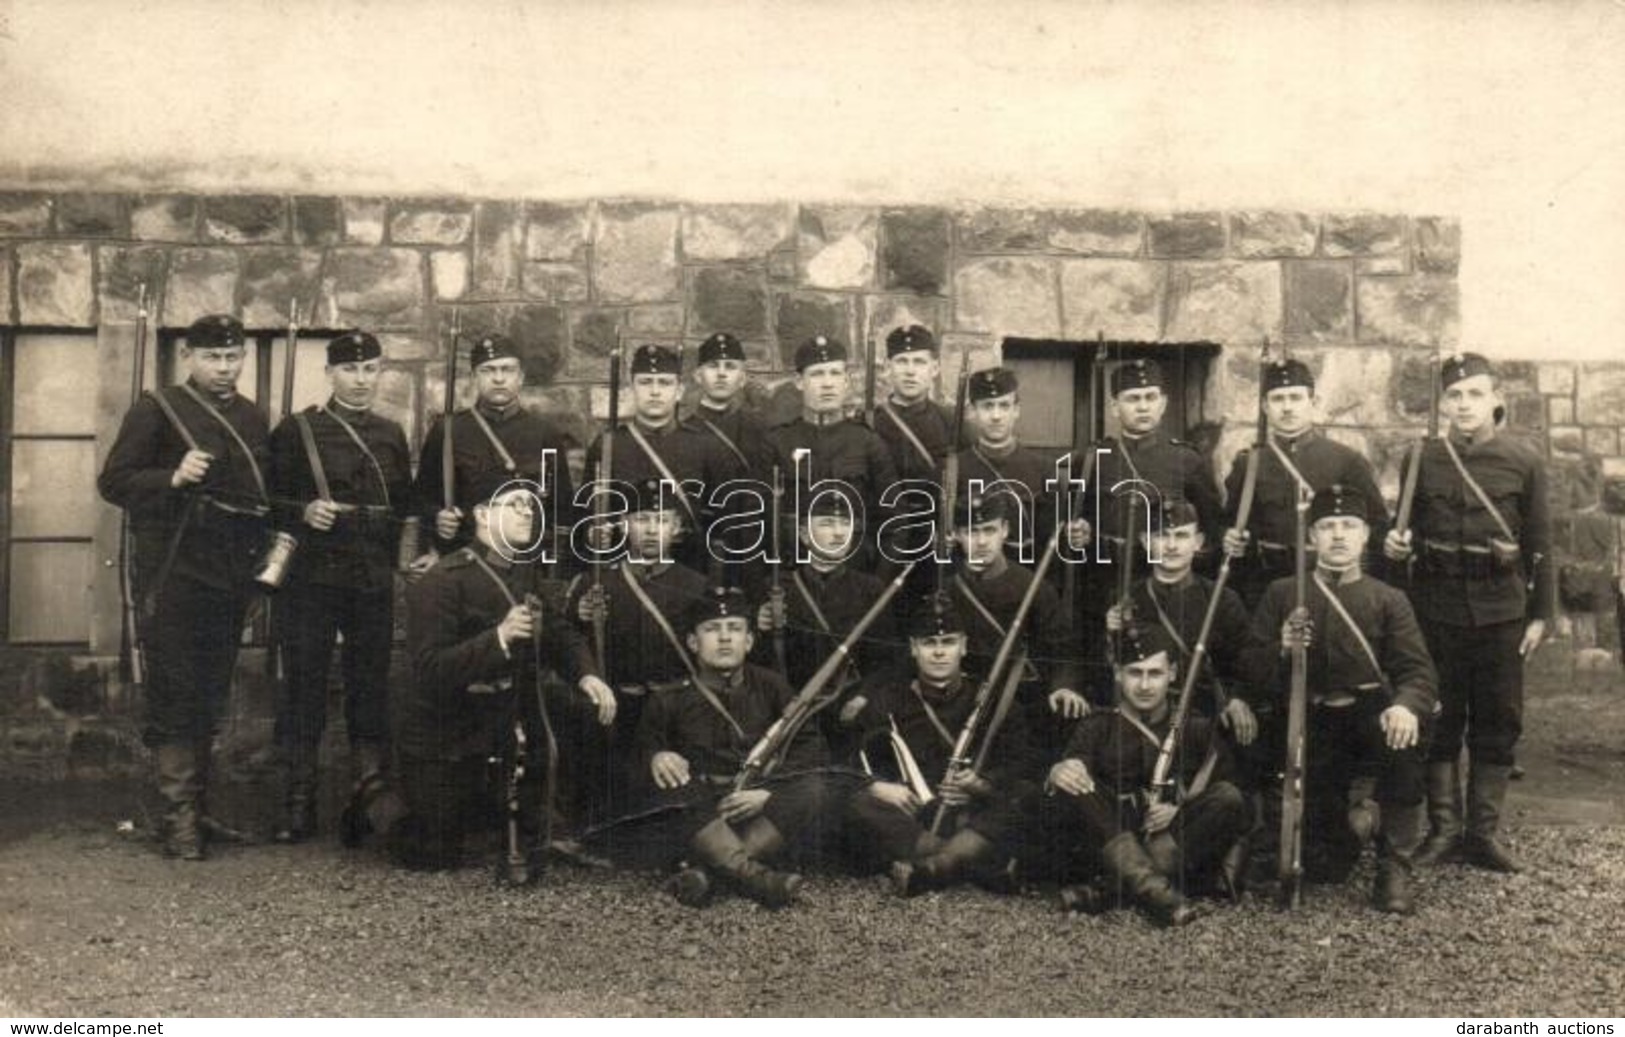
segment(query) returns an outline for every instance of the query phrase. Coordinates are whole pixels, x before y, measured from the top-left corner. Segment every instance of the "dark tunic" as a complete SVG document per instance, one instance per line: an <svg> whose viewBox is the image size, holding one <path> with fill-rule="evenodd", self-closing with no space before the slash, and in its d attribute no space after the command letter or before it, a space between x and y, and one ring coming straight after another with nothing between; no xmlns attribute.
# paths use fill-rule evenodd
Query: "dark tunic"
<svg viewBox="0 0 1625 1037"><path fill-rule="evenodd" d="M1207 641L1206 657L1192 709L1210 715L1216 711L1212 680L1216 674L1225 698L1236 697L1256 706L1258 698L1254 685L1255 677L1245 668L1257 660L1259 650L1249 615L1236 592L1226 587L1221 597ZM1149 576L1135 582L1133 601L1135 622L1158 625L1173 635L1180 648L1178 682L1181 687L1215 588L1213 581L1189 572L1178 583L1168 584Z"/></svg>
<svg viewBox="0 0 1625 1037"><path fill-rule="evenodd" d="M841 643L886 589L887 581L847 564L823 574L807 565L784 577L787 624L785 639L790 684L797 688L802 687ZM896 667L899 653L906 651L906 642L899 633L893 613L888 609L879 616L853 648L851 655L857 678L866 678ZM758 661L768 664L772 660L771 635L758 634L757 647Z"/></svg>
<svg viewBox="0 0 1625 1037"><path fill-rule="evenodd" d="M1136 725L1121 709L1094 711L1076 726L1062 757L1081 760L1094 780L1098 791L1120 800L1141 797L1150 788L1160 752L1172 719L1172 709L1155 724ZM1182 731L1171 774L1186 788L1199 772L1218 734L1213 722L1205 717L1189 716ZM1225 780L1229 777L1230 763L1227 742L1217 739L1218 756L1212 780Z"/></svg>
<svg viewBox="0 0 1625 1037"><path fill-rule="evenodd" d="M766 439L767 425L759 415L741 403L737 402L725 410L718 410L700 403L683 420L683 426L714 441L714 446L728 462L738 470L739 477L746 477L768 482L771 477L771 456Z"/></svg>
<svg viewBox="0 0 1625 1037"><path fill-rule="evenodd" d="M771 460L786 473L787 501L793 508L799 499L802 512L797 521L806 522L805 513L817 484L830 479L846 485L846 495L860 504L864 523L859 527L867 543L874 544L876 530L889 512L879 504L882 493L898 481L896 465L884 439L861 423L847 418L815 425L802 418L768 432ZM798 474L793 457L799 448L810 451L802 470ZM803 481L798 499L795 483L798 477Z"/></svg>
<svg viewBox="0 0 1625 1037"><path fill-rule="evenodd" d="M938 481L945 460L954 446L953 411L949 408L925 398L907 406L888 399L875 409L874 430L886 442L899 478ZM910 431L918 442L918 447L909 435Z"/></svg>
<svg viewBox="0 0 1625 1037"><path fill-rule="evenodd" d="M1019 446L1005 452L994 452L978 444L959 453L959 478L967 489L971 480L982 480L987 488L999 482L1021 501L1021 522L1017 522L1012 510L1011 535L1006 546L1007 554L1017 560L1022 545L1030 545L1032 559L1022 564L1036 565L1038 551L1048 544L1057 517L1056 496L1046 485L1056 478L1055 470L1035 451ZM1059 571L1061 565L1055 564L1051 569Z"/></svg>
<svg viewBox="0 0 1625 1037"><path fill-rule="evenodd" d="M948 588L969 636L967 667L981 673L990 669L1001 643L1033 579L1033 573L1025 567L1006 561L998 573L977 574L963 568L950 579ZM1058 594L1048 583L1038 588L1023 628L1023 642L1038 679L1023 694L1042 697L1063 687L1082 692L1076 661L1076 650L1067 618L1063 615Z"/></svg>
<svg viewBox="0 0 1625 1037"><path fill-rule="evenodd" d="M633 578L662 615L674 634L681 640L685 613L691 603L703 596L708 585L701 575L677 563L658 565L618 565L607 567L602 577L607 603L605 679L618 689L636 685L638 695L648 686L686 679L689 672L682 655L629 587L626 579ZM583 574L569 587L567 611L590 645L591 627L579 620L579 602L592 586L590 576Z"/></svg>

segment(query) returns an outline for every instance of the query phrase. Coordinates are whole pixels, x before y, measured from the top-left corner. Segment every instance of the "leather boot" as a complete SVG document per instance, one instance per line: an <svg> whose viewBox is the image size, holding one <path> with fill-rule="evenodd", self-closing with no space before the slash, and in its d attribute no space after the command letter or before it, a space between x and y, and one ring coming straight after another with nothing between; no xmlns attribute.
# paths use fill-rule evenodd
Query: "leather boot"
<svg viewBox="0 0 1625 1037"><path fill-rule="evenodd" d="M317 769L314 755L302 755L289 762L283 817L273 835L275 842L289 844L306 841L315 834L317 826L316 805L317 783Z"/></svg>
<svg viewBox="0 0 1625 1037"><path fill-rule="evenodd" d="M1456 859L1459 853L1462 825L1462 809L1458 762L1429 762L1426 771L1427 802L1430 833L1414 857L1414 863L1420 867L1431 867Z"/></svg>
<svg viewBox="0 0 1625 1037"><path fill-rule="evenodd" d="M1382 832L1377 841L1377 869L1373 889L1373 904L1380 911L1405 915L1413 914L1416 908L1411 879L1413 868L1413 852L1416 845L1419 826L1419 807L1385 804L1383 810Z"/></svg>
<svg viewBox="0 0 1625 1037"><path fill-rule="evenodd" d="M205 860L204 839L198 823L198 799L199 791L195 748L190 745L165 744L158 747L156 753L158 788L167 805L163 851L168 856L191 860Z"/></svg>
<svg viewBox="0 0 1625 1037"><path fill-rule="evenodd" d="M1219 893L1234 903L1239 903L1245 893L1248 864L1251 853L1251 839L1244 835L1235 841L1220 859L1215 870L1214 882Z"/></svg>
<svg viewBox="0 0 1625 1037"><path fill-rule="evenodd" d="M206 841L224 844L248 844L254 840L246 833L232 827L216 818L208 808L208 791L212 783L213 765L213 750L212 739L198 743L196 750L196 768L198 788L197 811L199 828Z"/></svg>
<svg viewBox="0 0 1625 1037"><path fill-rule="evenodd" d="M713 897L714 885L706 868L685 864L667 882L665 887L678 903L688 907L699 908L706 906Z"/></svg>
<svg viewBox="0 0 1625 1037"><path fill-rule="evenodd" d="M981 834L969 829L961 829L935 852L913 861L897 861L892 864L891 874L894 890L901 897L912 897L931 890L943 889L969 874L993 853L993 844Z"/></svg>
<svg viewBox="0 0 1625 1037"><path fill-rule="evenodd" d="M1370 799L1360 799L1349 807L1347 817L1349 828L1360 851L1372 844L1382 825L1382 813L1377 803Z"/></svg>
<svg viewBox="0 0 1625 1037"><path fill-rule="evenodd" d="M1114 899L1101 881L1097 880L1089 883L1064 886L1058 892L1058 908L1065 913L1079 913L1091 915L1098 915L1109 911L1114 905Z"/></svg>
<svg viewBox="0 0 1625 1037"><path fill-rule="evenodd" d="M1134 833L1124 832L1111 839L1102 849L1102 858L1107 872L1158 924L1169 927L1183 926L1197 919L1203 912L1171 887L1166 876L1158 872Z"/></svg>
<svg viewBox="0 0 1625 1037"><path fill-rule="evenodd" d="M369 834L377 834L386 838L409 813L407 805L401 796L382 774L374 773L357 787L340 817L339 830L341 844L348 848L358 848Z"/></svg>
<svg viewBox="0 0 1625 1037"><path fill-rule="evenodd" d="M719 818L709 823L694 836L690 844L695 856L714 873L730 881L748 897L769 908L783 908L793 900L803 881L800 875L772 870L751 857L744 842L725 821ZM759 834L763 825L772 835L760 834L753 840L759 844L770 844L777 835L770 822L758 817L751 826Z"/></svg>
<svg viewBox="0 0 1625 1037"><path fill-rule="evenodd" d="M1508 781L1510 768L1505 765L1486 765L1473 763L1469 772L1468 795L1468 830L1462 841L1462 857L1465 862L1477 867L1503 873L1517 873L1523 869L1498 840L1498 827Z"/></svg>

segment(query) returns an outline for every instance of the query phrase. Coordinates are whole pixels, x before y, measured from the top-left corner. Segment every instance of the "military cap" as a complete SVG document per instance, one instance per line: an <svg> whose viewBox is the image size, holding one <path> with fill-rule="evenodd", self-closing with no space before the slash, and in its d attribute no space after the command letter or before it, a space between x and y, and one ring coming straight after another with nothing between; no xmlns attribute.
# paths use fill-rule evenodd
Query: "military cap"
<svg viewBox="0 0 1625 1037"><path fill-rule="evenodd" d="M1162 530L1167 530L1191 524L1199 524L1200 518L1194 504L1185 498L1168 498L1163 501L1161 511Z"/></svg>
<svg viewBox="0 0 1625 1037"><path fill-rule="evenodd" d="M663 486L664 479L650 478L641 481L635 487L630 506L634 512L647 512L665 510L681 515L681 508L675 487L669 484Z"/></svg>
<svg viewBox="0 0 1625 1037"><path fill-rule="evenodd" d="M381 357L382 352L381 345L376 337L364 331L354 330L342 334L328 342L326 349L327 363L333 365L361 362Z"/></svg>
<svg viewBox="0 0 1625 1037"><path fill-rule="evenodd" d="M853 520L856 514L852 502L844 492L834 489L824 489L814 496L809 505L808 510L810 517L835 517Z"/></svg>
<svg viewBox="0 0 1625 1037"><path fill-rule="evenodd" d="M1487 358L1477 353L1465 352L1452 355L1444 361L1441 370L1441 388L1446 388L1459 381L1479 375L1494 375L1494 370Z"/></svg>
<svg viewBox="0 0 1625 1037"><path fill-rule="evenodd" d="M1282 358L1271 362L1266 368L1264 376L1264 388L1266 392L1277 389L1302 386L1307 388L1312 392L1315 387L1315 379L1308 366L1301 361L1293 358Z"/></svg>
<svg viewBox="0 0 1625 1037"><path fill-rule="evenodd" d="M1009 491L999 491L971 494L962 489L960 495L961 507L957 509L956 524L961 527L979 525L1009 518Z"/></svg>
<svg viewBox="0 0 1625 1037"><path fill-rule="evenodd" d="M215 314L202 317L191 324L184 338L189 349L214 349L239 347L246 344L246 336L242 323L235 318L228 315Z"/></svg>
<svg viewBox="0 0 1625 1037"><path fill-rule="evenodd" d="M805 342L797 349L794 357L796 370L802 372L812 365L848 360L848 355L844 345L837 340L824 335L816 335Z"/></svg>
<svg viewBox="0 0 1625 1037"><path fill-rule="evenodd" d="M968 400L973 403L1015 393L1019 383L1015 372L1006 367L996 367L975 372L969 377Z"/></svg>
<svg viewBox="0 0 1625 1037"><path fill-rule="evenodd" d="M682 368L681 357L676 351L666 346L647 344L638 348L634 354L629 371L629 375L650 374L680 374Z"/></svg>
<svg viewBox="0 0 1625 1037"><path fill-rule="evenodd" d="M1117 664L1121 666L1146 660L1160 653L1166 653L1170 661L1178 660L1179 654L1173 641L1160 625L1152 624L1130 623L1122 630L1118 643Z"/></svg>
<svg viewBox="0 0 1625 1037"><path fill-rule="evenodd" d="M888 335L886 341L886 350L888 359L903 353L915 351L927 351L933 354L937 353L937 342L931 331L918 323L893 329Z"/></svg>
<svg viewBox="0 0 1625 1037"><path fill-rule="evenodd" d="M521 358L516 343L508 336L496 332L480 336L474 343L470 351L470 369L476 369L484 363L503 358Z"/></svg>
<svg viewBox="0 0 1625 1037"><path fill-rule="evenodd" d="M717 586L709 588L689 604L685 613L685 628L692 631L707 620L736 617L749 618L749 603L743 591L736 587Z"/></svg>
<svg viewBox="0 0 1625 1037"><path fill-rule="evenodd" d="M966 632L965 624L953 602L946 594L934 593L925 597L911 610L907 626L907 634L912 638L926 638Z"/></svg>
<svg viewBox="0 0 1625 1037"><path fill-rule="evenodd" d="M533 478L528 481L522 476L501 467L492 467L476 473L469 477L466 487L467 499L475 505L487 504L503 490L526 489L534 496L540 489Z"/></svg>
<svg viewBox="0 0 1625 1037"><path fill-rule="evenodd" d="M1137 358L1118 365L1110 375L1110 392L1114 397L1126 391L1156 387L1161 388L1166 384L1161 366L1153 359Z"/></svg>
<svg viewBox="0 0 1625 1037"><path fill-rule="evenodd" d="M1338 516L1352 516L1368 521L1368 503L1364 495L1357 487L1338 483L1334 483L1316 492L1311 502L1307 518L1311 524L1323 518Z"/></svg>
<svg viewBox="0 0 1625 1037"><path fill-rule="evenodd" d="M743 345L737 337L725 332L719 332L711 335L700 345L698 353L698 364L702 365L724 359L744 362L746 357Z"/></svg>

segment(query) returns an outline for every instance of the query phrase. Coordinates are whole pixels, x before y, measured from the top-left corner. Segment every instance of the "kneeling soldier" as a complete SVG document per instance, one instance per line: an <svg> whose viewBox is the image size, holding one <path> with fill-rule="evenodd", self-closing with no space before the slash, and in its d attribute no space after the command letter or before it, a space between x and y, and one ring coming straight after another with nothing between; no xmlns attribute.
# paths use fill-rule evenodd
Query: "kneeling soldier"
<svg viewBox="0 0 1625 1037"><path fill-rule="evenodd" d="M1042 824L1054 837L1082 843L1084 849L1097 852L1107 880L1117 886L1115 898L1099 887L1078 886L1062 889L1062 906L1069 910L1099 911L1123 899L1132 899L1156 921L1167 926L1187 925L1202 913L1169 880L1187 879L1233 895L1243 860L1235 850L1250 821L1242 794L1228 779L1229 754L1209 719L1191 714L1170 748L1170 691L1179 669L1172 640L1159 627L1131 626L1124 630L1115 672L1119 700L1116 709L1091 713L1076 727L1063 758L1050 769L1040 810ZM1170 789L1153 787L1159 770L1165 770ZM1173 757L1159 769L1159 757L1172 747Z"/></svg>
<svg viewBox="0 0 1625 1037"><path fill-rule="evenodd" d="M758 787L737 790L734 784L750 750L784 712L794 693L774 672L745 662L753 643L750 606L738 588L714 588L688 611L686 644L695 658L696 674L679 686L656 689L645 707L638 735L658 808L663 808L659 835L686 863L667 887L681 903L699 907L710 899L714 877L724 878L750 898L772 908L788 905L803 881L799 875L771 869L763 862L786 848L791 840L805 842L822 834L825 823L838 819L839 808L859 780L829 770L823 741L815 731L803 730L790 744L776 771Z"/></svg>
<svg viewBox="0 0 1625 1037"><path fill-rule="evenodd" d="M1012 711L999 731L986 764L980 768L949 768L957 738L974 709L977 687L962 669L968 643L965 627L952 602L944 598L931 599L910 622L909 644L915 672L912 679L877 681L867 690L858 720L865 730L865 761L884 768L887 775L866 787L850 802L854 817L889 861L896 891L904 897L947 886L963 878L999 879L1010 859L1010 840L1021 820L1021 802L1037 792L1036 762L1020 711ZM957 829L931 830L935 814L950 809ZM983 738L992 714L991 703L983 719Z"/></svg>
<svg viewBox="0 0 1625 1037"><path fill-rule="evenodd" d="M1369 538L1368 505L1359 491L1336 483L1316 493L1309 510L1310 535L1317 558L1306 598L1309 630L1300 635L1289 621L1294 607L1294 580L1277 580L1267 589L1254 620L1257 638L1278 643L1283 649L1273 665L1280 688L1290 681L1290 651L1299 636L1309 636L1307 663L1310 704L1306 720L1305 878L1340 881L1352 867L1364 843L1380 830L1374 901L1379 910L1407 914L1415 910L1409 880L1424 800L1424 725L1435 712L1437 677L1411 605L1403 593L1361 572L1360 560ZM1375 813L1367 800L1349 807L1349 790L1358 770L1376 770ZM1267 674L1272 663L1266 660L1255 672Z"/></svg>

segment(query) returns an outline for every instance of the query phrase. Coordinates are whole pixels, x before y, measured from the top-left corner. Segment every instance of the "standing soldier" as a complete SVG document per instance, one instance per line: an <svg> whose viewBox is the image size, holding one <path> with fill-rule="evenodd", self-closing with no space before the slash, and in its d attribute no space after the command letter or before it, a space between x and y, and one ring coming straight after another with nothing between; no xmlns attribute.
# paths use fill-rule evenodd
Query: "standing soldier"
<svg viewBox="0 0 1625 1037"><path fill-rule="evenodd" d="M960 453L959 472L960 480L982 480L990 492L995 485L1015 495L1020 509L1006 546L1013 559L1032 564L1037 560L1033 553L1048 544L1056 519L1055 496L1046 485L1055 475L1036 452L1019 444L1018 431L1020 416L1019 382L1015 372L1004 366L973 372L968 383L969 418L976 432L976 443Z"/></svg>
<svg viewBox="0 0 1625 1037"><path fill-rule="evenodd" d="M1082 658L1093 661L1105 657L1105 614L1117 597L1122 566L1142 567L1143 563L1125 553L1127 525L1132 522L1141 537L1148 522L1142 495L1155 507L1157 499L1185 499L1196 509L1201 529L1209 543L1215 542L1222 511L1218 489L1207 460L1182 441L1165 435L1159 430L1168 404L1163 370L1155 360L1137 359L1120 364L1109 375L1110 406L1119 423L1122 435L1099 445L1092 483L1083 493L1080 516L1069 522L1068 533L1074 551L1095 544L1095 556L1083 570L1078 601ZM1091 681L1099 701L1109 701L1110 680ZM1075 457L1074 470L1080 475L1088 469L1086 457Z"/></svg>
<svg viewBox="0 0 1625 1037"><path fill-rule="evenodd" d="M770 462L765 436L767 429L761 418L746 405L745 390L749 379L744 348L739 339L724 331L709 336L699 347L694 380L700 391L695 408L684 420L685 426L712 439L741 477L765 479Z"/></svg>
<svg viewBox="0 0 1625 1037"><path fill-rule="evenodd" d="M541 486L544 503L554 513L546 517L558 528L569 529L573 512L573 487L565 453L570 443L551 421L525 407L520 396L526 380L520 352L512 338L494 333L478 337L470 350L470 365L477 393L474 405L450 418L453 426L455 505L448 509L443 498L442 473L446 415L438 417L424 438L413 495L428 528L433 529L436 549L444 555L469 542L472 534L473 485L490 483L486 476L493 471L505 472L509 478L530 480Z"/></svg>
<svg viewBox="0 0 1625 1037"><path fill-rule="evenodd" d="M893 329L886 338L887 370L890 392L876 409L874 429L887 443L900 479L938 480L944 459L954 446L953 411L934 402L931 395L940 371L937 342L928 328L916 324Z"/></svg>
<svg viewBox="0 0 1625 1037"><path fill-rule="evenodd" d="M225 834L206 814L205 797L219 713L226 702L257 561L266 541L268 432L264 413L235 391L246 355L244 327L231 316L213 315L193 322L178 353L187 378L181 385L158 388L137 400L125 417L97 482L102 498L128 512L134 538L135 586L141 602L139 624L149 663L143 740L156 754L158 787L167 805L163 846L167 855L203 860L206 837Z"/></svg>
<svg viewBox="0 0 1625 1037"><path fill-rule="evenodd" d="M1294 566L1295 508L1300 490L1309 495L1335 483L1358 489L1370 508L1367 520L1379 541L1389 519L1369 461L1356 450L1330 439L1314 425L1315 380L1306 363L1283 357L1265 367L1264 405L1268 427L1268 443L1257 473L1254 505L1247 530L1238 532L1234 527L1247 461L1247 449L1237 454L1225 485L1228 500L1223 548L1232 557L1236 589L1250 609L1256 606L1270 582L1292 574Z"/></svg>
<svg viewBox="0 0 1625 1037"><path fill-rule="evenodd" d="M1374 903L1382 911L1405 914L1415 911L1409 876L1418 839L1423 786L1425 728L1437 701L1437 676L1410 603L1402 592L1362 573L1361 560L1369 539L1369 503L1358 488L1334 484L1316 493L1307 514L1316 560L1307 592L1308 632L1298 632L1291 620L1295 602L1295 579L1286 577L1271 583L1254 617L1255 636L1263 657L1256 672L1273 674L1277 689L1288 687L1291 655L1299 636L1307 636L1308 711L1306 716L1305 879L1337 882L1347 877L1366 841L1379 834ZM1368 802L1348 803L1355 776L1376 771L1375 818Z"/></svg>
<svg viewBox="0 0 1625 1037"><path fill-rule="evenodd" d="M1545 468L1533 452L1495 429L1493 413L1500 400L1493 369L1483 356L1467 352L1447 358L1440 371L1441 409L1450 423L1446 437L1428 440L1420 454L1412 527L1390 531L1383 545L1386 556L1399 563L1415 558L1411 595L1442 679L1441 714L1428 754L1427 791L1430 834L1417 858L1425 867L1459 855L1468 863L1495 871L1514 872L1519 867L1499 841L1498 828L1515 746L1521 734L1524 662L1540 644L1556 606ZM1464 740L1469 757L1466 830L1463 836L1458 760Z"/></svg>
<svg viewBox="0 0 1625 1037"><path fill-rule="evenodd" d="M285 417L271 437L271 483L277 500L276 525L298 541L276 615L286 671L276 739L287 769L285 815L274 836L283 843L307 840L315 831L318 750L326 720L329 666L336 636L342 636L341 671L344 677L346 726L358 788L383 772L387 751L388 672L393 631L393 582L401 520L410 515L411 459L402 426L373 412L382 362L380 342L368 332L350 331L328 342L326 372L332 390L328 402Z"/></svg>

